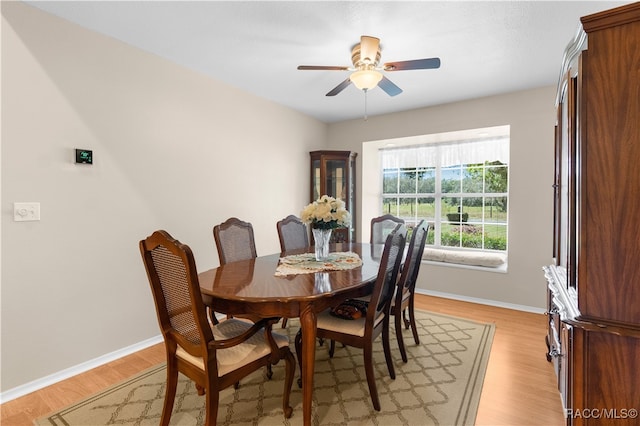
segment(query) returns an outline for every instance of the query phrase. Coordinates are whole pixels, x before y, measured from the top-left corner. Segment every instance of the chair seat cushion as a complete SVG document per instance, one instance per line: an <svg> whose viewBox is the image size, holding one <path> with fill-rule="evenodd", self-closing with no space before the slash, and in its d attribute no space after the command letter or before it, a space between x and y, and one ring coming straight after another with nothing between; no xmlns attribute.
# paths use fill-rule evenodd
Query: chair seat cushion
<svg viewBox="0 0 640 426"><path fill-rule="evenodd" d="M329 330L345 334L348 334L363 337L365 332L365 323L366 317L363 317L351 320L347 320L333 316L330 311L330 309L328 309L318 314L317 319L317 328L320 329ZM384 313L380 313L375 321L375 327L384 317Z"/></svg>
<svg viewBox="0 0 640 426"><path fill-rule="evenodd" d="M226 349L217 350L218 375L222 376L270 353L271 349L267 341L265 340L264 331L259 331L242 343ZM233 318L229 318L212 327L212 331L216 340L223 340L231 338L244 332L251 327L252 323L242 320ZM203 370L204 370L204 362L202 358L191 355L180 346L178 345L176 352L176 356L186 361ZM278 347L284 347L289 345L289 337L273 332L272 335Z"/></svg>
<svg viewBox="0 0 640 426"><path fill-rule="evenodd" d="M402 296L402 302L404 302L409 299L411 294L407 290ZM396 295L394 295L394 296L391 303L391 307L394 308L396 304Z"/></svg>

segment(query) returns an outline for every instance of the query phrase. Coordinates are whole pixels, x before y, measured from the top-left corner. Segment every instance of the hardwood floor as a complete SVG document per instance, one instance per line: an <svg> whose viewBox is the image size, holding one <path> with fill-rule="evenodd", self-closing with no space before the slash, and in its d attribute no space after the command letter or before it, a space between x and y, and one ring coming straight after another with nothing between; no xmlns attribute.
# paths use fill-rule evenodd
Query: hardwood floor
<svg viewBox="0 0 640 426"><path fill-rule="evenodd" d="M416 295L416 308L496 324L496 330L475 425L532 425L559 426L565 424L563 412L555 374L551 363L546 362L546 347L544 340L547 330L547 317L542 315L483 305L421 295Z"/></svg>
<svg viewBox="0 0 640 426"><path fill-rule="evenodd" d="M559 426L565 423L552 365L546 361L544 339L546 332L546 317L542 315L416 294L416 308L462 317L482 322L491 322L497 325L475 425L532 425ZM8 426L33 425L34 420L48 413L77 401L125 379L164 360L164 351L162 343L146 349L17 399L1 405L0 424Z"/></svg>

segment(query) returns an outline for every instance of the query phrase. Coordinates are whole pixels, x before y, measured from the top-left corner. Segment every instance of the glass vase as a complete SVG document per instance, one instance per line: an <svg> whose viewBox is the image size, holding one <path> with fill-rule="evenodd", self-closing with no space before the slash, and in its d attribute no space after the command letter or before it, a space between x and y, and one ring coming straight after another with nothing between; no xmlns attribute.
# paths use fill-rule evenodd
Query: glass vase
<svg viewBox="0 0 640 426"><path fill-rule="evenodd" d="M329 244L331 236L332 229L323 229L313 228L312 230L314 239L315 257L317 261L324 261L328 259L329 253Z"/></svg>

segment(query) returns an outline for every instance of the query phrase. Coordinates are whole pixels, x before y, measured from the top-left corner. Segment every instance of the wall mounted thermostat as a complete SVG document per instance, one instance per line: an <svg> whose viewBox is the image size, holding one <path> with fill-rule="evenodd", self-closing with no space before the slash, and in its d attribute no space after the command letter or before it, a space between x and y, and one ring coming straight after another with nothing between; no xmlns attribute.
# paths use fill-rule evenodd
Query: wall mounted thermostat
<svg viewBox="0 0 640 426"><path fill-rule="evenodd" d="M92 150L80 149L75 149L75 163L86 164L92 164Z"/></svg>

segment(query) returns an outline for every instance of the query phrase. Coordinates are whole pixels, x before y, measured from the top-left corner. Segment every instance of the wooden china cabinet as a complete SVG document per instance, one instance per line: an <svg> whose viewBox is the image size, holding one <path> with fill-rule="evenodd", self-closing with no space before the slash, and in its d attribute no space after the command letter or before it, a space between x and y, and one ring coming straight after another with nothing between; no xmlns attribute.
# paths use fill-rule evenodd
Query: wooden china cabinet
<svg viewBox="0 0 640 426"><path fill-rule="evenodd" d="M334 229L331 238L331 242L355 242L355 160L357 153L349 151L311 151L310 156L311 161L310 192L310 201L316 201L321 195L325 195L344 200L347 211L351 214L352 221L350 227Z"/></svg>
<svg viewBox="0 0 640 426"><path fill-rule="evenodd" d="M580 18L581 25L576 36L565 52L556 102L557 114L555 155L553 264L543 268L548 285L548 360L554 364L558 379L558 385L569 425L640 425L640 273L640 2Z"/></svg>

